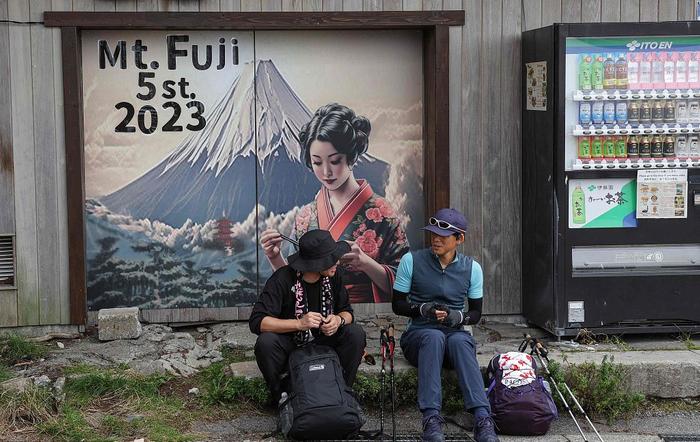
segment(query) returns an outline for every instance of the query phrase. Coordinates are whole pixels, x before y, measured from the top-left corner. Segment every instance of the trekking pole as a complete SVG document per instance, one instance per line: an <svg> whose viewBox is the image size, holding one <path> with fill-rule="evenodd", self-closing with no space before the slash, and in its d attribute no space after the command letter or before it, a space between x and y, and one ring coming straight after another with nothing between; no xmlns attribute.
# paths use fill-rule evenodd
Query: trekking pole
<svg viewBox="0 0 700 442"><path fill-rule="evenodd" d="M579 402L566 382L562 382L568 394L584 417L590 427L594 432L599 440L602 442L604 441L589 417ZM543 364L548 373L548 368L547 366L549 362L548 357L548 353L546 349L540 341L535 338L531 338L534 344L535 348L539 349L540 353L542 353L547 365Z"/></svg>
<svg viewBox="0 0 700 442"><path fill-rule="evenodd" d="M391 392L391 396L392 406L391 410L392 418L392 441L396 441L396 432L395 409L395 382L394 361L395 339L395 331L393 323L390 323L387 329L388 346L389 350L390 370Z"/></svg>
<svg viewBox="0 0 700 442"><path fill-rule="evenodd" d="M382 360L380 375L381 388L380 399L380 432L381 440L384 440L384 399L386 391L385 384L385 376L386 370L385 370L387 355L387 349L388 345L387 332L383 326L380 330L380 352Z"/></svg>
<svg viewBox="0 0 700 442"><path fill-rule="evenodd" d="M567 412L568 412L582 437L585 442L589 442L585 434L581 428L572 410L560 390L556 381L549 370L548 365L545 361L541 351L546 352L546 350L533 338L526 334L526 339L530 344L531 349L537 356L541 364L550 380L552 385L557 393Z"/></svg>

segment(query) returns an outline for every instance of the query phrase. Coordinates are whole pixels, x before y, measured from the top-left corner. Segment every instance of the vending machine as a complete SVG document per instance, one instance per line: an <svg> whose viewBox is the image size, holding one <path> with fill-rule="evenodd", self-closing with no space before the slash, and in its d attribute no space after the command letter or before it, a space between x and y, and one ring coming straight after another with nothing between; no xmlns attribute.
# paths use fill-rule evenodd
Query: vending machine
<svg viewBox="0 0 700 442"><path fill-rule="evenodd" d="M559 336L573 336L584 328L594 333L647 333L700 331L700 22L668 22L662 23L558 24L522 33L522 143L523 311L527 320Z"/></svg>

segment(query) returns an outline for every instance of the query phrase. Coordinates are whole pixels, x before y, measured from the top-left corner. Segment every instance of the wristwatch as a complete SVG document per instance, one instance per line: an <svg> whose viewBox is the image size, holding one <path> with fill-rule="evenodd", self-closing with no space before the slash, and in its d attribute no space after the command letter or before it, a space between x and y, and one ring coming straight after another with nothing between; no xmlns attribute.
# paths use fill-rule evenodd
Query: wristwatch
<svg viewBox="0 0 700 442"><path fill-rule="evenodd" d="M338 328L342 328L346 323L346 322L345 318L339 315L338 316L340 317L340 321L341 321L339 326L338 327Z"/></svg>

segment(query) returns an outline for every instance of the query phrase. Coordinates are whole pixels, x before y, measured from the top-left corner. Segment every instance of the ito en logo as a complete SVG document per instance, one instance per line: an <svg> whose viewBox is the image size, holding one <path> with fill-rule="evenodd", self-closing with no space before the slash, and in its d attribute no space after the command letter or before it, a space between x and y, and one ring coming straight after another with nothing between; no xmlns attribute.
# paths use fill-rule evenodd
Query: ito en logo
<svg viewBox="0 0 700 442"><path fill-rule="evenodd" d="M633 40L626 45L629 51L642 50L667 50L672 48L673 42L663 41L658 41L638 42L637 40Z"/></svg>
<svg viewBox="0 0 700 442"><path fill-rule="evenodd" d="M639 41L634 40L625 45L627 46L629 51L634 51L642 45L638 42Z"/></svg>

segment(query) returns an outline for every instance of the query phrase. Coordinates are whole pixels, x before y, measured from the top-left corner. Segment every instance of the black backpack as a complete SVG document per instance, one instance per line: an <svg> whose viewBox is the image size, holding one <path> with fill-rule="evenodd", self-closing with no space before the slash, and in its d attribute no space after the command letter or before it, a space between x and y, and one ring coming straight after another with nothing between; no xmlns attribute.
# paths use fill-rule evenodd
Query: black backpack
<svg viewBox="0 0 700 442"><path fill-rule="evenodd" d="M330 346L310 344L295 350L290 354L288 362L290 394L288 400L293 412L292 426L286 436L298 440L321 439L346 439L359 432L362 425L359 406L350 388L346 385L337 353Z"/></svg>

